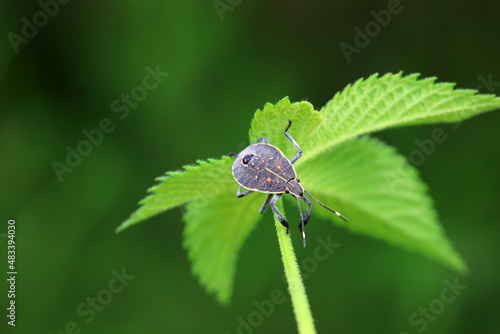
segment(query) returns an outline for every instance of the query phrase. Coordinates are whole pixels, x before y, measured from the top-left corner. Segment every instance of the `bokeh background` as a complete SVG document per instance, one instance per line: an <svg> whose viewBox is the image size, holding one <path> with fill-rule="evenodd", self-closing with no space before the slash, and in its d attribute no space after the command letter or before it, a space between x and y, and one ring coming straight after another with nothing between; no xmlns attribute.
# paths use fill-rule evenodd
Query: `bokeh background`
<svg viewBox="0 0 500 334"><path fill-rule="evenodd" d="M296 325L289 299L259 321L256 304L269 299L273 290L287 291L270 210L245 243L239 258L233 296L230 306L221 306L197 283L182 245L182 210L174 209L116 235L113 230L134 211L156 177L189 163L235 151L248 140L249 123L256 109L289 95L291 101L308 100L318 109L347 84L376 72L422 73L422 77L437 76L439 81L456 82L458 88L476 88L482 93L500 94L498 19L500 3L484 1L307 1L218 1L219 12L212 1L118 1L94 2L41 0L42 5L34 1L11 1L0 5L0 169L1 202L0 267L1 333L160 333L296 333ZM362 236L353 235L316 217L309 227L310 247L300 249L300 238L295 238L300 263L313 255L317 235L340 245L308 274L305 282L319 333L499 333L499 224L500 112L496 110L467 121L455 130L449 125L433 125L391 130L375 134L406 156L418 148L414 140L430 138L433 129L441 126L448 138L417 167L428 186L447 234L470 267L470 275L462 276L420 256ZM8 218L17 220L17 326L6 326L6 238ZM59 180L53 168L53 162L65 163L68 145L73 148L107 117L114 126L81 162ZM394 7L399 11L357 52L345 58L340 43L354 44L356 26L363 30L379 11ZM112 103L142 86L148 67L170 73L126 114L112 109ZM22 37L24 18L33 23L34 15L41 26L20 44L12 43L12 33ZM133 276L119 292L108 294L115 270ZM447 282L465 286L451 302L442 302ZM107 305L87 306L95 297L109 298ZM241 320L260 324L256 327L240 326ZM50 13L45 23L42 6Z"/></svg>

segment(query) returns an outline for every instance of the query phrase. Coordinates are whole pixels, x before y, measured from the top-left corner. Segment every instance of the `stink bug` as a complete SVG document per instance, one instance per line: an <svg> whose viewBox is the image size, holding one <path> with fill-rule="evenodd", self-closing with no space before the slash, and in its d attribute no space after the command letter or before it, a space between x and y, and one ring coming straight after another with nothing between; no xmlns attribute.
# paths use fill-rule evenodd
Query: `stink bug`
<svg viewBox="0 0 500 334"><path fill-rule="evenodd" d="M240 198L255 191L269 194L259 211L262 214L267 206L269 205L281 224L286 228L286 233L289 234L289 226L287 222L276 208L275 204L280 197L285 193L289 193L296 199L301 217L301 222L299 226L303 239L303 243L305 248L305 237L304 227L307 223L311 213L312 205L311 201L306 197L304 193L308 195L323 207L331 211L344 220L348 222L348 219L336 211L325 205L315 198L302 187L294 169L293 165L302 155L302 149L288 132L292 122L290 120L286 128L284 133L298 151L291 161L287 159L284 155L277 147L270 145L267 137L262 137L246 148L237 155L229 154L236 158L232 168L232 172L235 179L239 185L236 196ZM304 217L300 206L299 197L306 203L308 207ZM249 190L241 192L242 187Z"/></svg>

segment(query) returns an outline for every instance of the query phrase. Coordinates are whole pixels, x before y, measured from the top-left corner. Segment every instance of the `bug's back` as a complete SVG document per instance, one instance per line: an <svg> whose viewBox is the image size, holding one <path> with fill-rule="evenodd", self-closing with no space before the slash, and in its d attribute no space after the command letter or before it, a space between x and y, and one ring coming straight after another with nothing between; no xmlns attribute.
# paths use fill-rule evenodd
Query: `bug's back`
<svg viewBox="0 0 500 334"><path fill-rule="evenodd" d="M249 146L238 154L232 168L233 176L240 185L248 189L260 192L269 193L284 193L286 182L292 178L296 178L296 173L291 163L278 148L269 144L258 143Z"/></svg>

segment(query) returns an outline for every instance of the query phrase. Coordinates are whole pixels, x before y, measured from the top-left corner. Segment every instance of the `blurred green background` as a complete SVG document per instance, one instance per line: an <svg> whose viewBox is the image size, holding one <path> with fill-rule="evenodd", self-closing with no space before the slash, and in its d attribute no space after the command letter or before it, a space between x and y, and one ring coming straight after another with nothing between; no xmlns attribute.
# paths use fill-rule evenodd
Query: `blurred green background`
<svg viewBox="0 0 500 334"><path fill-rule="evenodd" d="M308 100L318 109L347 84L376 72L421 72L423 77L437 76L439 81L456 82L458 88L476 88L483 93L500 94L498 19L500 3L483 1L370 1L219 1L219 13L211 1L108 1L103 3L70 1L65 4L45 0L9 2L1 5L0 99L1 223L0 242L2 265L0 288L2 311L0 333L184 333L295 333L297 328L288 297L269 314L258 313L258 304L269 299L273 290L287 292L270 210L244 245L239 258L233 296L230 306L220 306L190 273L190 265L182 245L182 210L171 210L115 236L114 229L133 212L157 176L195 161L238 151L248 140L248 130L254 110L289 95L291 101ZM414 141L429 138L436 127L444 129L447 139L417 167L428 185L447 234L470 267L470 275L463 277L425 258L371 239L349 233L316 217L308 227L309 246L300 249L300 237L293 237L299 259L310 265L305 282L319 333L499 333L499 213L498 209L500 114L497 110L465 122L455 131L449 124L396 129L375 134L407 156L418 148ZM6 240L7 219L16 219L17 262L16 327L7 326ZM105 117L115 126L71 171L63 173L61 183L53 169L54 161L65 164L68 146L74 150L85 137L82 131L96 129ZM359 50L346 58L339 45L343 42L355 46L355 26L363 31L379 12L388 8L398 8ZM313 263L317 236L340 245L325 261ZM149 91L141 87L150 67L170 74ZM24 27L30 38L23 39L23 19L40 24L36 32ZM128 108L121 95L134 93L139 101ZM123 271L130 276L123 287L113 277ZM445 289L454 282L467 287L454 294ZM91 307L92 298L103 301Z"/></svg>

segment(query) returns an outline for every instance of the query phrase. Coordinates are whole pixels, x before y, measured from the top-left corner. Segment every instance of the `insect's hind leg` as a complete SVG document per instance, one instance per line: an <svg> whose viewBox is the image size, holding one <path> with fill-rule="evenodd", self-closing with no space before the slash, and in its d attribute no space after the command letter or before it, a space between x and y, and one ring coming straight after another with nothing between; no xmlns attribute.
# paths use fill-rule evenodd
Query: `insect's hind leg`
<svg viewBox="0 0 500 334"><path fill-rule="evenodd" d="M270 206L273 212L276 216L281 224L286 228L286 233L289 234L289 226L287 222L283 217L276 207L275 204L282 194L276 194L272 199L270 202Z"/></svg>
<svg viewBox="0 0 500 334"><path fill-rule="evenodd" d="M288 125L285 130L285 134L290 141L291 141L294 146L298 151L298 152L291 161L291 164L294 164L302 155L302 150L295 140L293 138L288 132L288 130L290 127L292 123L290 119Z"/></svg>
<svg viewBox="0 0 500 334"><path fill-rule="evenodd" d="M240 198L253 192L253 190L248 190L242 193L241 194L241 190L242 186L240 185L237 191L236 197L239 198Z"/></svg>
<svg viewBox="0 0 500 334"><path fill-rule="evenodd" d="M266 144L269 144L269 142L268 138L264 136L265 137L261 137L254 142L253 144L256 144L262 142Z"/></svg>

